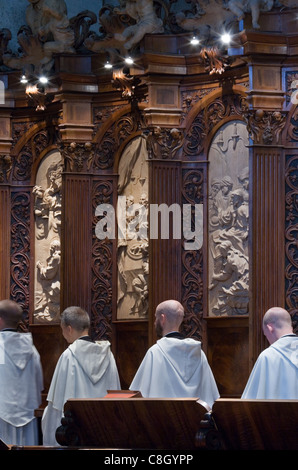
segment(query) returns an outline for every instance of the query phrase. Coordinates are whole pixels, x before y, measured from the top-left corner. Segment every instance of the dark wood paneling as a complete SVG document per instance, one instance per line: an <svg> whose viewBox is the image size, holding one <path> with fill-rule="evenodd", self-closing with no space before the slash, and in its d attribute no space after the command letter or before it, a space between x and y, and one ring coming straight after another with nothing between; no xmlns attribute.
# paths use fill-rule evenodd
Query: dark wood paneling
<svg viewBox="0 0 298 470"><path fill-rule="evenodd" d="M139 366L144 357L148 347L148 321L142 321L133 322L129 321L124 321L122 322L117 322L115 337L115 353L122 389L128 389Z"/></svg>
<svg viewBox="0 0 298 470"><path fill-rule="evenodd" d="M224 317L222 318L210 318L207 320L208 328L208 351L207 355L210 366L212 370L221 396L223 397L227 396L240 397L245 387L249 374L248 358L249 342L248 317Z"/></svg>
<svg viewBox="0 0 298 470"><path fill-rule="evenodd" d="M62 334L60 325L41 325L33 324L35 325L30 325L29 330L32 334L34 343L41 357L44 379L44 388L45 394L48 391L55 367L60 356L67 346L68 346Z"/></svg>

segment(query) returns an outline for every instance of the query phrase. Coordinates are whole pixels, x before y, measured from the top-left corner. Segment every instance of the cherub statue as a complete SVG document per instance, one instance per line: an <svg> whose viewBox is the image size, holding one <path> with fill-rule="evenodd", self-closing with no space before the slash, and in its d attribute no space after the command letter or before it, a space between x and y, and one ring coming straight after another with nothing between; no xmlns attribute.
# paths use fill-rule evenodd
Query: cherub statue
<svg viewBox="0 0 298 470"><path fill-rule="evenodd" d="M254 29L258 29L261 27L258 23L259 16L261 11L269 11L273 8L274 0L229 0L227 3L226 8L232 12L236 15L239 21L243 19L246 12L251 12L252 20L252 25Z"/></svg>
<svg viewBox="0 0 298 470"><path fill-rule="evenodd" d="M52 58L52 53L67 52L75 52L73 47L74 43L74 33L69 25L69 21L67 17L67 8L64 0L28 0L30 4L27 8L26 13L26 20L33 33L37 35L44 44L43 48L45 56L43 60L45 63Z"/></svg>
<svg viewBox="0 0 298 470"><path fill-rule="evenodd" d="M140 42L146 34L163 33L164 31L162 19L158 18L155 12L153 4L153 0L127 0L124 8L115 8L113 11L119 15L127 15L134 19L137 22L133 25L126 27L122 33L115 33L115 37L117 40L125 42L124 47L129 50Z"/></svg>

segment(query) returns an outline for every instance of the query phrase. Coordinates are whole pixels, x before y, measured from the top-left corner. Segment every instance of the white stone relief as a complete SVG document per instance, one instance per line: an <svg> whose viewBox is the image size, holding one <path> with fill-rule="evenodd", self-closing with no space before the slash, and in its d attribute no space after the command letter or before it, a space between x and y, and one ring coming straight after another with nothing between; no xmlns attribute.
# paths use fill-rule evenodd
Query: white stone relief
<svg viewBox="0 0 298 470"><path fill-rule="evenodd" d="M36 323L43 322L58 322L60 314L60 272L61 250L60 244L61 234L61 199L62 177L62 165L60 153L55 151L47 155L42 162L37 173L36 184L33 189L33 193L35 198L34 210L35 222L35 261L36 265L35 274L34 305L34 320Z"/></svg>
<svg viewBox="0 0 298 470"><path fill-rule="evenodd" d="M129 144L124 151L120 161L118 173L119 173L118 196L125 196L126 207L122 208L126 213L125 225L124 229L125 233L121 238L118 232L118 247L117 256L118 278L117 319L143 319L148 317L148 275L149 271L148 248L148 170L146 142L144 137L138 137Z"/></svg>
<svg viewBox="0 0 298 470"><path fill-rule="evenodd" d="M209 183L209 316L238 315L248 314L249 292L249 270L248 247L249 219L249 209L248 188L249 182L248 159L248 137L245 125L241 122L231 122L222 128L216 135L210 148L209 157L210 164Z"/></svg>

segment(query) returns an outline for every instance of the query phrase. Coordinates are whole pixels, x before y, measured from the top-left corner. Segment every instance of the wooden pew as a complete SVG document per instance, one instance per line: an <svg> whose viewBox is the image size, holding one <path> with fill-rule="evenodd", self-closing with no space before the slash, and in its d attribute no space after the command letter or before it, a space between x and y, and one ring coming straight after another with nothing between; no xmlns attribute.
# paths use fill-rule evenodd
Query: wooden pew
<svg viewBox="0 0 298 470"><path fill-rule="evenodd" d="M298 400L255 400L233 399L218 399L213 406L212 411L201 423L201 429L198 438L198 446L211 449L218 448L229 450L298 450Z"/></svg>
<svg viewBox="0 0 298 470"><path fill-rule="evenodd" d="M137 398L109 398L94 399L69 399L64 406L65 418L62 419L62 425L56 430L56 440L63 446L74 446L128 449L159 449L192 450L196 449L196 435L201 421L206 413L204 403L195 398L165 398L161 399Z"/></svg>

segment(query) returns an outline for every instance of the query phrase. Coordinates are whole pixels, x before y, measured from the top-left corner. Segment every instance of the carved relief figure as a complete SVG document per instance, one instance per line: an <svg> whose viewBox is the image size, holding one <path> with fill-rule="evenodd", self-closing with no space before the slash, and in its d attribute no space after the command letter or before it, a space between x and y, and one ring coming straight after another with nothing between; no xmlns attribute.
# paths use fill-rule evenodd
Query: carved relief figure
<svg viewBox="0 0 298 470"><path fill-rule="evenodd" d="M61 201L62 179L62 165L60 153L54 152L45 157L41 164L37 173L36 184L32 191L35 198L34 210L35 220L35 256L36 260L34 304L34 314L35 322L59 322L60 298L60 261L61 255L60 248L61 226Z"/></svg>
<svg viewBox="0 0 298 470"><path fill-rule="evenodd" d="M133 140L124 151L119 164L119 173L118 196L124 197L123 205L119 207L123 222L121 230L118 230L118 248L117 255L118 277L117 319L146 318L148 314L148 274L149 270L148 255L148 171L146 139L142 136ZM122 199L118 198L118 204L122 203Z"/></svg>
<svg viewBox="0 0 298 470"><path fill-rule="evenodd" d="M248 314L249 292L249 269L248 258L240 251L234 248L229 240L221 243L218 247L221 267L218 273L213 273L212 282L209 288L211 292L217 286L219 287L217 293L217 301L213 308L213 313L216 315L237 315Z"/></svg>
<svg viewBox="0 0 298 470"><path fill-rule="evenodd" d="M115 33L115 38L124 42L124 47L129 50L140 42L146 34L163 33L164 30L163 25L163 21L156 15L153 4L153 0L126 0L124 8L117 8L113 11L119 15L126 14L135 20L136 23L125 28L122 33Z"/></svg>
<svg viewBox="0 0 298 470"><path fill-rule="evenodd" d="M54 239L50 245L50 253L45 265L39 260L37 261L36 266L38 271L41 284L43 288L40 298L37 300L35 312L37 319L42 320L55 321L59 321L60 303L60 262L61 258L60 245L60 240Z"/></svg>
<svg viewBox="0 0 298 470"><path fill-rule="evenodd" d="M209 219L209 303L210 315L240 315L248 313L249 291L248 248L249 216L248 195L249 174L247 165L248 157L247 147L248 141L247 132L243 123L236 123L231 122L218 132L212 144L209 157L210 161Z"/></svg>

